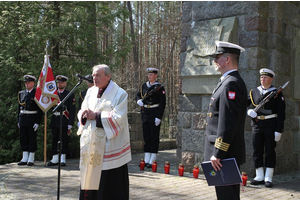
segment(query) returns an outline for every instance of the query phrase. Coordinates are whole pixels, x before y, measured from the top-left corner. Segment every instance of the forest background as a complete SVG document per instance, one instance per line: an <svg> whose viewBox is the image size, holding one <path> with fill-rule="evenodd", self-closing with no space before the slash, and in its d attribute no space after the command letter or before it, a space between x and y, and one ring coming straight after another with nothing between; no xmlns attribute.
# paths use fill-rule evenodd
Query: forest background
<svg viewBox="0 0 300 200"><path fill-rule="evenodd" d="M67 88L69 92L78 82L77 74L87 75L92 73L92 67L97 64L107 64L113 71L112 79L129 93L128 112L138 112L139 108L136 104L135 95L143 83L147 81L146 67L155 67L159 69L159 83L167 82L165 86L166 91L167 104L162 125L162 137L168 137L168 130L169 116L177 113L177 101L179 82L179 66L181 13L181 2L156 1L116 2L99 2L93 1L83 2L70 1L66 2L60 1L0 1L0 85L2 89L0 93L0 164L19 161L22 156L19 140L19 132L17 121L18 92L25 89L23 78L24 74L30 74L38 78L42 69L44 60L46 41L49 40L50 44L48 52L54 76L61 74L69 78ZM79 157L79 138L76 134L77 129L76 118L70 138L70 149L69 158ZM44 154L44 116L38 130L38 149L36 153L36 160L43 160ZM47 125L47 158L51 160L51 133L50 124L52 108L46 113ZM76 111L80 91L87 87L84 83L79 86L74 93L76 100Z"/></svg>

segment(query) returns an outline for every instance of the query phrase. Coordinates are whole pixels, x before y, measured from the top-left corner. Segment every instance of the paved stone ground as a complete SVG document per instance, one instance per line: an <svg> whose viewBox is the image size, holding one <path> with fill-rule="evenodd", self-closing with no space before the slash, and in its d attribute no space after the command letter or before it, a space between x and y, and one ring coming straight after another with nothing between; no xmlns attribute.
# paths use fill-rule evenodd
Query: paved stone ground
<svg viewBox="0 0 300 200"><path fill-rule="evenodd" d="M129 164L130 194L130 199L134 200L147 199L145 200L156 199L175 200L212 199L216 199L214 187L209 187L206 182L204 177L200 174L198 179L192 178L192 174L185 172L183 177L178 176L176 155L174 150L167 150L158 152L158 169L156 173L146 168L145 171L140 171L138 165L139 159L143 157L143 154L139 153L132 154L133 159ZM34 166L30 167L26 166L18 166L16 162L4 165L0 165L0 200L30 199L50 199L57 199L58 171L58 167L45 167L42 161L37 161ZM248 186L241 188L241 199L249 200L258 199L300 199L300 171L286 174L274 176L274 188L266 188L263 186L250 186L248 180ZM78 160L67 160L67 166L61 168L61 172L59 196L61 200L69 200L78 199L79 193L79 175ZM163 165L165 161L169 161L171 165L170 174L164 174L163 169Z"/></svg>

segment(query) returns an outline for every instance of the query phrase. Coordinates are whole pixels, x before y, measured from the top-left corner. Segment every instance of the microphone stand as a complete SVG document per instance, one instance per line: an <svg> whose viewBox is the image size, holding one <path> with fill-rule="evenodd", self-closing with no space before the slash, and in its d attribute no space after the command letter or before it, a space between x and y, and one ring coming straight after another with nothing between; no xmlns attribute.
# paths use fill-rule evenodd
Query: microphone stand
<svg viewBox="0 0 300 200"><path fill-rule="evenodd" d="M54 108L53 113L57 111L58 109L60 112L60 130L59 134L58 149L58 155L59 159L58 164L58 177L57 194L57 200L59 200L60 190L60 180L61 162L61 158L62 140L62 131L63 111L67 110L66 109L66 106L64 104L67 99L73 94L76 88L82 83L82 79L80 79L78 83L76 85L68 94L58 105Z"/></svg>

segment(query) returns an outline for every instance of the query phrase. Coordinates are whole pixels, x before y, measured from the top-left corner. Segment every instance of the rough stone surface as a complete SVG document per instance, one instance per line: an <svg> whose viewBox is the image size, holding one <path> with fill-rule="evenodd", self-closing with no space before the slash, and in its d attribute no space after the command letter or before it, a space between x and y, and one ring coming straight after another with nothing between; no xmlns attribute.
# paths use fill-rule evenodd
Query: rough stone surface
<svg viewBox="0 0 300 200"><path fill-rule="evenodd" d="M183 164L185 168L184 171L188 171L191 172L193 168L194 164L194 160L195 154L190 152L182 152L182 164Z"/></svg>
<svg viewBox="0 0 300 200"><path fill-rule="evenodd" d="M239 16L247 13L252 7L252 3L248 1L233 1L229 2L221 1L210 1L208 2L197 1L193 2L193 15L194 13L193 19L196 21L213 19L220 18L230 17L235 16Z"/></svg>
<svg viewBox="0 0 300 200"><path fill-rule="evenodd" d="M178 115L178 126L184 128L190 128L191 126L192 118L191 113L183 112L185 113L179 112Z"/></svg>
<svg viewBox="0 0 300 200"><path fill-rule="evenodd" d="M260 16L249 16L251 17L246 17L246 31L255 31L257 30L263 32L267 32L268 30L268 19L264 17Z"/></svg>
<svg viewBox="0 0 300 200"><path fill-rule="evenodd" d="M281 22L278 18L270 18L269 25L270 23L270 33L275 34L277 34L283 36L284 32L285 32L283 26L287 24Z"/></svg>
<svg viewBox="0 0 300 200"><path fill-rule="evenodd" d="M191 131L187 129L184 129L182 133L182 150L186 152L187 151L191 151L204 152L204 131L196 130Z"/></svg>
<svg viewBox="0 0 300 200"><path fill-rule="evenodd" d="M194 112L201 111L201 98L199 96L193 95L180 95L178 101L178 106L180 111L184 110L185 112L189 111L190 112Z"/></svg>
<svg viewBox="0 0 300 200"><path fill-rule="evenodd" d="M192 4L189 2L183 2L182 5L182 23L186 23L191 21L192 19Z"/></svg>
<svg viewBox="0 0 300 200"><path fill-rule="evenodd" d="M187 39L185 38L181 38L181 52L185 52L187 48Z"/></svg>
<svg viewBox="0 0 300 200"><path fill-rule="evenodd" d="M211 95L203 95L202 98L202 110L203 112L207 112L208 110L211 97Z"/></svg>
<svg viewBox="0 0 300 200"><path fill-rule="evenodd" d="M204 130L206 127L206 121L207 113L197 113L193 115L193 129L196 130Z"/></svg>

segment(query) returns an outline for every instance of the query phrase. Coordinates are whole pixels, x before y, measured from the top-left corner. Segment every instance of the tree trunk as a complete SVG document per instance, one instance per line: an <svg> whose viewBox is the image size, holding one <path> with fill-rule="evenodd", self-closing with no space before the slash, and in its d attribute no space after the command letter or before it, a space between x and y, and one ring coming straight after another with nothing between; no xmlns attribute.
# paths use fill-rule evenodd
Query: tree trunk
<svg viewBox="0 0 300 200"><path fill-rule="evenodd" d="M96 17L96 6L95 2L91 2L88 4L87 11L88 16L87 19L87 24L89 24L87 39L87 47L89 52L89 56L87 58L88 66L91 67L92 67L98 63L97 56L97 42Z"/></svg>
<svg viewBox="0 0 300 200"><path fill-rule="evenodd" d="M53 29L59 28L60 24L60 2L58 1L53 1L54 18ZM53 61L58 60L59 60L59 39L55 38L52 38L52 42L53 46L52 51L52 57Z"/></svg>
<svg viewBox="0 0 300 200"><path fill-rule="evenodd" d="M132 47L134 62L135 66L138 66L138 60L137 49L135 41L134 29L133 22L132 13L131 2L129 1L127 1L127 5L130 15L129 19L130 21L130 28L131 32L132 46L134 47Z"/></svg>

